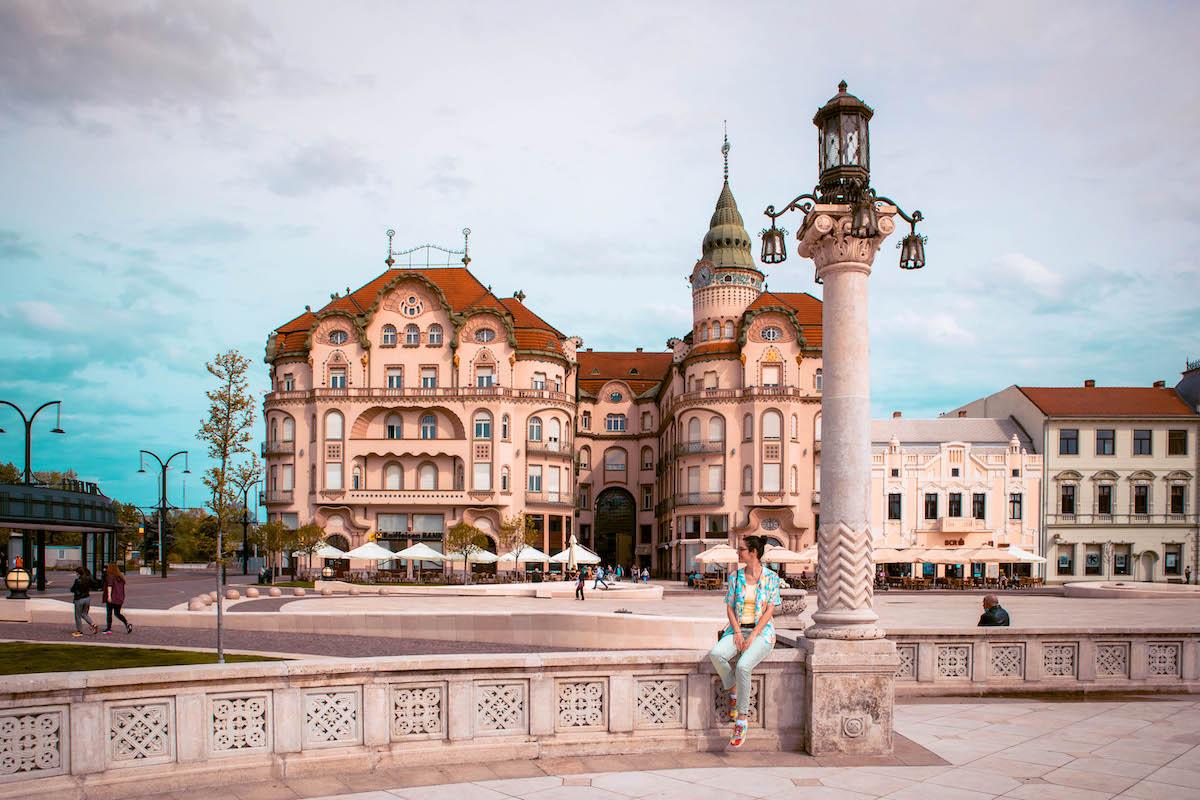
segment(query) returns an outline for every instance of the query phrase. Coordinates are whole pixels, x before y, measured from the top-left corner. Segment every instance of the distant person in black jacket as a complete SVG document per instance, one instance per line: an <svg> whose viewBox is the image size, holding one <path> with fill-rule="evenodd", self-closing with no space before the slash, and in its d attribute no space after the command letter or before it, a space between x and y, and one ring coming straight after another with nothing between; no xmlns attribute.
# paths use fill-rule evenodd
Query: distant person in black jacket
<svg viewBox="0 0 1200 800"><path fill-rule="evenodd" d="M90 594L93 589L93 580L91 575L84 567L80 566L75 569L77 576L71 587L74 609L74 619L76 631L72 633L72 637L81 637L83 633L82 623L86 623L90 627L92 635L98 633L100 628L93 623L88 613L90 609Z"/></svg>
<svg viewBox="0 0 1200 800"><path fill-rule="evenodd" d="M984 597L982 602L984 610L979 619L978 626L984 627L999 626L1010 626L1010 620L1008 612L1001 607L996 596L992 594L989 594Z"/></svg>

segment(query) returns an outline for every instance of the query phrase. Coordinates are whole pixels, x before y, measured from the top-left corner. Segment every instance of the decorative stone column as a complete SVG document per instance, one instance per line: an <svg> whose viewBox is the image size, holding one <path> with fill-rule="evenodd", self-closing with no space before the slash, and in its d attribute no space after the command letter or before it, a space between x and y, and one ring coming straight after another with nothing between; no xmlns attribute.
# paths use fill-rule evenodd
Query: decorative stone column
<svg viewBox="0 0 1200 800"><path fill-rule="evenodd" d="M798 235L800 255L814 260L818 277L823 281L822 501L818 543L818 574L817 607L802 646L807 655L807 740L809 752L815 755L833 753L880 754L891 753L895 670L898 664L894 644L886 639L873 608L874 570L869 506L871 457L870 440L868 282L875 253L894 228L895 207L883 204L878 210L878 236L863 240L849 235L853 211L850 206L818 204L808 214Z"/></svg>

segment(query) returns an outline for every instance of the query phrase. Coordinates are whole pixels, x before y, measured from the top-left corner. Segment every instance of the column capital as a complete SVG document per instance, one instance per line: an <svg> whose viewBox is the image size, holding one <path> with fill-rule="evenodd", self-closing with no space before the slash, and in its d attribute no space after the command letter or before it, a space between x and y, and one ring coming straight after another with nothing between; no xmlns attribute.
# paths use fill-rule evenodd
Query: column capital
<svg viewBox="0 0 1200 800"><path fill-rule="evenodd" d="M853 217L853 207L846 204L818 204L808 213L802 226L797 234L799 255L813 260L816 266L817 274L822 280L829 274L840 271L856 271L870 274L875 253L879 250L884 240L894 232L895 224L892 218L896 212L896 207L885 203L877 206L879 234L869 239L862 239L849 235Z"/></svg>

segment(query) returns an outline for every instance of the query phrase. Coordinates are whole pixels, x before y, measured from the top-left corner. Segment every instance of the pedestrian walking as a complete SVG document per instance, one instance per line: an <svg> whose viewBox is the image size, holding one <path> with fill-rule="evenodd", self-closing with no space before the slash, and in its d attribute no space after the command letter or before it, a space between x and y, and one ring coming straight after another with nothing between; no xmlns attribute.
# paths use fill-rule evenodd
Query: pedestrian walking
<svg viewBox="0 0 1200 800"><path fill-rule="evenodd" d="M772 623L774 608L782 604L779 576L760 562L767 543L764 536L746 536L737 549L739 560L745 565L729 577L726 598L726 609L728 625L709 655L725 689L729 694L729 713L735 724L729 743L732 748L742 747L747 733L752 670L774 649L775 631ZM736 657L736 665L730 664Z"/></svg>
<svg viewBox="0 0 1200 800"><path fill-rule="evenodd" d="M599 585L603 584L605 590L609 589L609 585L605 580L605 568L602 564L596 569L595 579L593 583L593 590L598 589Z"/></svg>
<svg viewBox="0 0 1200 800"><path fill-rule="evenodd" d="M132 633L133 627L121 612L125 600L126 580L116 563L110 563L105 574L103 589L103 595L106 608L106 626L103 633L107 635L112 635L112 624L114 615L125 626L127 635Z"/></svg>
<svg viewBox="0 0 1200 800"><path fill-rule="evenodd" d="M585 600L584 591L586 579L586 575L582 569L577 571L575 590L575 597L581 601Z"/></svg>
<svg viewBox="0 0 1200 800"><path fill-rule="evenodd" d="M92 634L96 634L100 631L98 625L94 624L88 613L90 609L90 596L93 586L93 578L85 567L80 566L75 568L76 578L71 587L74 610L74 619L76 630L71 636L78 638L83 635L83 622L89 626Z"/></svg>
<svg viewBox="0 0 1200 800"><path fill-rule="evenodd" d="M643 567L641 571L641 579L643 583L648 583L650 576L648 568Z"/></svg>

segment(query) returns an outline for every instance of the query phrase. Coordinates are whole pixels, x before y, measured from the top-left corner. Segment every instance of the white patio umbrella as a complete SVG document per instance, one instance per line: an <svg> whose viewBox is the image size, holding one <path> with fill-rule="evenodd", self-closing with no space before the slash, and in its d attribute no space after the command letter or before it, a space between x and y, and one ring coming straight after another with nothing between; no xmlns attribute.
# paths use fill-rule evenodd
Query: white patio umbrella
<svg viewBox="0 0 1200 800"><path fill-rule="evenodd" d="M481 564L491 564L499 561L499 556L491 551L485 550L477 550L472 552L469 556L460 551L448 553L443 556L447 561L460 561L466 558L470 563Z"/></svg>
<svg viewBox="0 0 1200 800"><path fill-rule="evenodd" d="M919 554L915 560L921 563L944 564L954 565L971 563L971 553L975 548L967 548L927 548L924 553Z"/></svg>
<svg viewBox="0 0 1200 800"><path fill-rule="evenodd" d="M374 542L368 542L356 548L343 555L347 558L372 561L386 561L395 559L400 555L383 547Z"/></svg>
<svg viewBox="0 0 1200 800"><path fill-rule="evenodd" d="M764 562L781 564L810 563L813 559L808 557L804 552L796 552L780 546L768 546L765 550L761 560Z"/></svg>
<svg viewBox="0 0 1200 800"><path fill-rule="evenodd" d="M549 561L550 557L535 547L527 546L520 551L519 556L510 551L498 557L498 562L513 561L520 564Z"/></svg>
<svg viewBox="0 0 1200 800"><path fill-rule="evenodd" d="M406 560L427 561L441 562L448 557L423 543L418 543L392 554L392 557Z"/></svg>
<svg viewBox="0 0 1200 800"><path fill-rule="evenodd" d="M1015 546L1010 545L1003 551L1008 557L1006 561L1032 563L1045 563L1046 559L1031 552L1027 551Z"/></svg>
<svg viewBox="0 0 1200 800"><path fill-rule="evenodd" d="M601 562L600 557L587 548L579 544L573 533L570 538L566 549L550 557L549 561L553 563L564 564L573 569L581 564L595 565Z"/></svg>
<svg viewBox="0 0 1200 800"><path fill-rule="evenodd" d="M310 555L320 558L335 559L345 558L347 554L339 549L330 545L323 544ZM302 551L296 551L291 554L295 557L308 556L309 553Z"/></svg>
<svg viewBox="0 0 1200 800"><path fill-rule="evenodd" d="M703 564L734 564L738 562L737 550L726 544L718 544L713 547L698 553L694 558L694 560Z"/></svg>
<svg viewBox="0 0 1200 800"><path fill-rule="evenodd" d="M912 563L919 560L919 556L925 552L925 548L900 548L881 547L873 549L872 553L873 557L873 561L877 564L894 563Z"/></svg>

